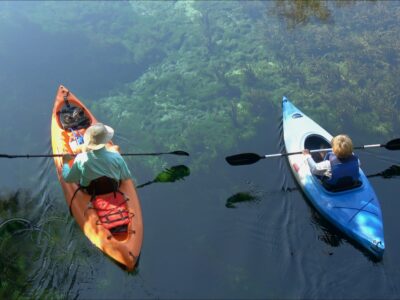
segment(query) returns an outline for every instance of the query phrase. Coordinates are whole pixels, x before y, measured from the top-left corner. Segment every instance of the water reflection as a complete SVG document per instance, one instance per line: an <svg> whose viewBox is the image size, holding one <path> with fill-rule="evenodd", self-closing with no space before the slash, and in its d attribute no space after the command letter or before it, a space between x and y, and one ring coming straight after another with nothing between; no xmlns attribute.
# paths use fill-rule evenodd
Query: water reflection
<svg viewBox="0 0 400 300"><path fill-rule="evenodd" d="M386 179L392 178L400 175L400 166L398 165L391 165L390 167L381 172L375 174L367 175L368 178L372 177L376 177L380 176Z"/></svg>
<svg viewBox="0 0 400 300"><path fill-rule="evenodd" d="M173 166L169 168L167 168L163 171L158 174L154 179L143 184L138 185L137 188L141 188L148 185L155 183L161 183L174 182L180 180L184 180L184 177L186 177L190 175L190 170L187 166L183 165L176 165L178 166Z"/></svg>
<svg viewBox="0 0 400 300"><path fill-rule="evenodd" d="M322 232L318 235L318 239L324 242L332 247L336 247L340 246L343 242L344 237L340 231L338 230L324 218L313 208L311 210L311 222L319 228Z"/></svg>
<svg viewBox="0 0 400 300"><path fill-rule="evenodd" d="M251 182L245 183L250 186L250 190L236 193L228 198L225 205L228 208L237 208L236 204L243 203L256 203L260 201L264 197L270 197L268 196L274 197L277 195L281 195L293 192L301 191L299 187L289 187L284 184L282 186L279 190L262 191Z"/></svg>
<svg viewBox="0 0 400 300"><path fill-rule="evenodd" d="M238 192L227 199L225 206L228 208L236 208L235 204L247 202L252 202L259 201L259 197L255 195L251 192Z"/></svg>
<svg viewBox="0 0 400 300"><path fill-rule="evenodd" d="M363 254L368 260L375 263L380 262L380 260L373 255L363 247L356 242L349 239L333 225L320 214L314 208L310 207L311 213L311 223L315 225L321 232L318 236L318 240L319 240L334 248L338 247L342 245L346 242L350 244ZM333 251L328 251L327 254L329 255L333 255Z"/></svg>

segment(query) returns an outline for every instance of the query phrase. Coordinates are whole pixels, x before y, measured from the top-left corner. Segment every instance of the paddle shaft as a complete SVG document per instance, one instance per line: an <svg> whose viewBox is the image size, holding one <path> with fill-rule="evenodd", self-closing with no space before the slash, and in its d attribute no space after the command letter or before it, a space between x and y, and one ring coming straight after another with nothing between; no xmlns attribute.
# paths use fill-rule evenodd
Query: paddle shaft
<svg viewBox="0 0 400 300"><path fill-rule="evenodd" d="M299 154L300 154L304 153L301 151L298 151L294 152L285 153L269 154L263 156L266 158L270 158L274 157L287 156ZM373 144L369 145L359 146L352 148L357 150L371 148L384 147L387 145L377 144ZM317 149L309 150L310 153L314 153L323 152L332 151L332 148L325 148L321 149Z"/></svg>
<svg viewBox="0 0 400 300"><path fill-rule="evenodd" d="M293 155L300 154L304 153L302 151L298 151L296 152L282 153L272 154L268 154L263 156L263 158L271 158L275 157L288 156ZM323 149L316 149L310 150L310 153L314 153L328 151L332 151L332 148L327 148Z"/></svg>
<svg viewBox="0 0 400 300"><path fill-rule="evenodd" d="M229 156L225 158L228 163L235 166L253 164L261 159L278 157L282 157L291 155L302 154L304 151L298 151L294 152L282 153L273 154L269 154L261 156L255 153L245 153ZM366 145L354 147L354 149L364 149L384 147L389 150L400 150L400 139L399 138L392 140L385 144L376 144ZM322 149L314 149L310 150L309 149L310 153L332 151L332 148L326 148Z"/></svg>

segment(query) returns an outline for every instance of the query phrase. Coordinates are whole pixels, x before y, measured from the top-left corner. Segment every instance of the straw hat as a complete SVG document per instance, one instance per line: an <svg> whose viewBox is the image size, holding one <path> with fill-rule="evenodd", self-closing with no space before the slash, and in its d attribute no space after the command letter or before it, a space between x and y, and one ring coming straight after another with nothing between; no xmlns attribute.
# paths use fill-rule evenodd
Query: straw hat
<svg viewBox="0 0 400 300"><path fill-rule="evenodd" d="M97 150L103 147L112 139L114 132L114 130L110 127L101 123L96 123L88 128L85 133L84 136L84 143L88 150Z"/></svg>

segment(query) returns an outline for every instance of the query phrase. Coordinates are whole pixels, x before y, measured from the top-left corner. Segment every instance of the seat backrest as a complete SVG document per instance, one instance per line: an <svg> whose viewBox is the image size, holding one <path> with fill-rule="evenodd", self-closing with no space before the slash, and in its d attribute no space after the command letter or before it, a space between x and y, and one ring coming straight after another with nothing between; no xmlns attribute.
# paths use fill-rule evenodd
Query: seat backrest
<svg viewBox="0 0 400 300"><path fill-rule="evenodd" d="M361 186L362 185L362 181L358 180L354 180L351 176L347 176L339 179L335 185L332 185L325 181L322 181L324 188L332 192L338 192L353 189Z"/></svg>
<svg viewBox="0 0 400 300"><path fill-rule="evenodd" d="M88 187L85 188L87 192L91 195L101 195L110 193L118 191L120 183L116 180L115 179L104 176L103 176L93 180L92 180Z"/></svg>

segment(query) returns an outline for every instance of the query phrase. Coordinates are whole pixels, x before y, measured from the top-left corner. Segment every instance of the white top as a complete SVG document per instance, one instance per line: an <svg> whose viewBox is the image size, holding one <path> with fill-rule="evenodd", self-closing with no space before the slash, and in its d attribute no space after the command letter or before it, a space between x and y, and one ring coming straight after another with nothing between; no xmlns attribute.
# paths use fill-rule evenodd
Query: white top
<svg viewBox="0 0 400 300"><path fill-rule="evenodd" d="M329 160L324 160L318 163L316 163L313 159L310 154L306 154L305 157L306 160L310 169L310 172L315 175L328 177L329 180L332 176L332 173L331 164ZM360 167L360 160L358 160L358 163Z"/></svg>
<svg viewBox="0 0 400 300"><path fill-rule="evenodd" d="M318 163L316 163L313 159L310 154L304 155L310 169L311 173L318 176L324 176L329 178L329 180L332 176L331 164L329 160L325 160Z"/></svg>

